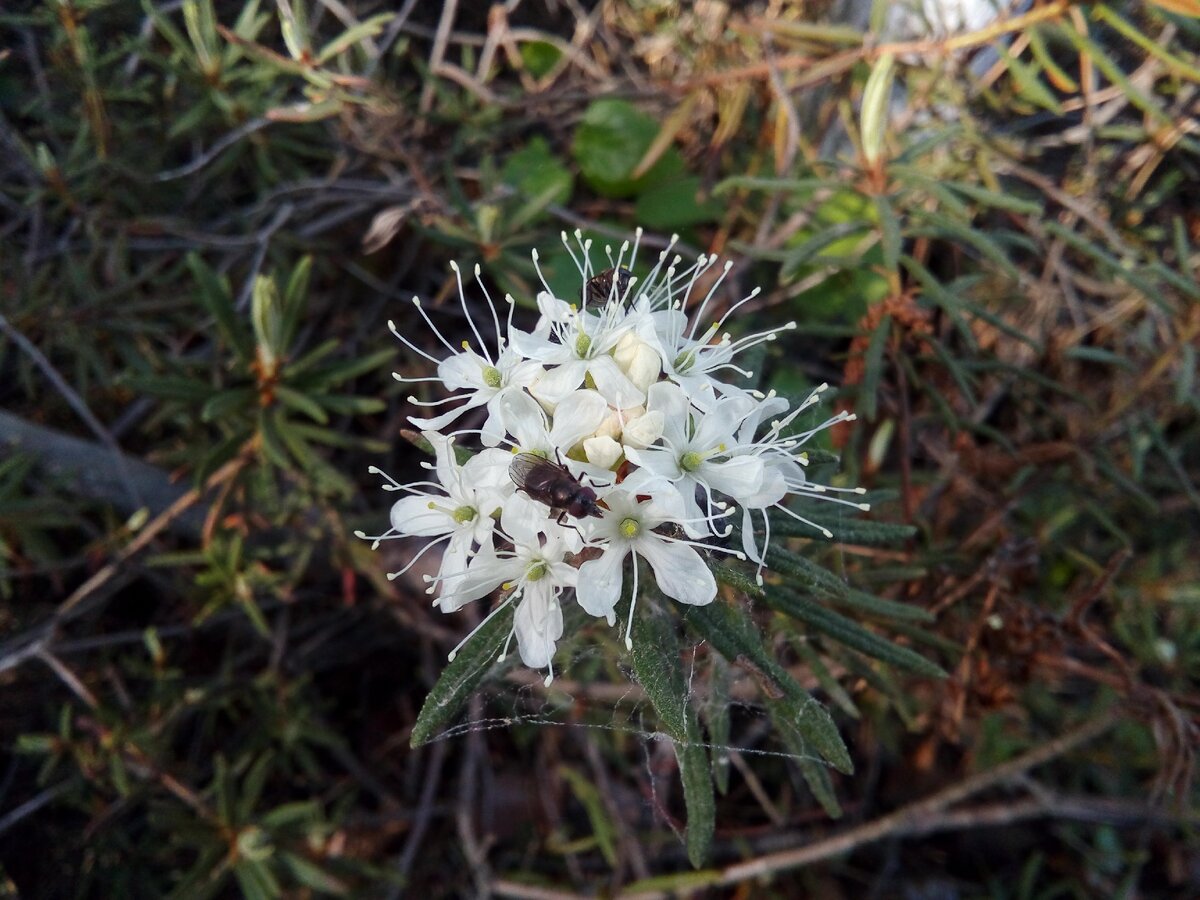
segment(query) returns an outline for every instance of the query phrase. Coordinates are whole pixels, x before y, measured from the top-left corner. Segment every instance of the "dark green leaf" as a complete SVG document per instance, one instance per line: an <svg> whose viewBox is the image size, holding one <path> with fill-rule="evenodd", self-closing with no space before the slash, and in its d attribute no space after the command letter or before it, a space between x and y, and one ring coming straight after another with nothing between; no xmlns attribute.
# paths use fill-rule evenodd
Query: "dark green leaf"
<svg viewBox="0 0 1200 900"><path fill-rule="evenodd" d="M280 855L284 865L299 883L314 890L336 895L345 895L349 890L346 884L323 870L308 860L294 853L286 852Z"/></svg>
<svg viewBox="0 0 1200 900"><path fill-rule="evenodd" d="M853 763L828 711L805 691L791 676L764 648L760 632L741 607L718 599L706 606L690 607L683 613L687 623L730 662L741 664L743 659L752 666L772 691L780 692L789 702L788 715L795 721L800 732L816 751L839 770L848 774L853 771ZM730 576L731 569L713 564L714 575L724 583L737 587L746 582L743 575Z"/></svg>
<svg viewBox="0 0 1200 900"><path fill-rule="evenodd" d="M653 117L639 111L628 100L602 99L589 105L575 134L572 151L584 178L597 192L610 197L628 197L683 171L682 159L674 148L669 148L648 172L636 180L630 176L650 147L661 126Z"/></svg>
<svg viewBox="0 0 1200 900"><path fill-rule="evenodd" d="M689 690L680 659L678 642L673 621L644 601L634 624L632 655L635 674L659 716L659 720L673 740L682 780L687 811L687 841L689 860L698 869L708 856L715 827L715 804L709 762L703 743L695 711L689 701Z"/></svg>
<svg viewBox="0 0 1200 900"><path fill-rule="evenodd" d="M243 361L251 360L253 353L253 345L246 324L239 316L234 306L231 292L227 282L222 279L194 252L187 256L187 264L198 285L198 296L208 312L215 318L218 329L229 345Z"/></svg>
<svg viewBox="0 0 1200 900"><path fill-rule="evenodd" d="M845 645L881 661L927 677L945 677L946 673L939 666L907 648L899 646L870 631L860 624L801 596L789 589L772 586L766 590L765 599L770 607L805 623L814 629Z"/></svg>
<svg viewBox="0 0 1200 900"><path fill-rule="evenodd" d="M497 656L506 642L513 626L513 606L507 602L503 607L495 611L470 638L444 669L426 699L414 725L410 740L411 746L418 747L434 739L458 713L462 706L493 669Z"/></svg>
<svg viewBox="0 0 1200 900"><path fill-rule="evenodd" d="M723 210L723 205L711 197L702 197L703 183L699 176L688 176L669 180L649 188L639 196L635 206L636 221L647 227L663 230L680 229L704 222L717 221Z"/></svg>

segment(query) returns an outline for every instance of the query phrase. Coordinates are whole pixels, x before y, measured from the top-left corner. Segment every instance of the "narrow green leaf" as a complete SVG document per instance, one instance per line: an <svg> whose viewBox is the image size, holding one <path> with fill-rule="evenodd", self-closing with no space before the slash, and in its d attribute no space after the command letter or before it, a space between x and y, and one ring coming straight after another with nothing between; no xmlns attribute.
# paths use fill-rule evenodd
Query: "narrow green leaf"
<svg viewBox="0 0 1200 900"><path fill-rule="evenodd" d="M262 817L259 821L263 828L272 831L297 824L317 822L320 815L320 806L315 800L289 802L273 809Z"/></svg>
<svg viewBox="0 0 1200 900"><path fill-rule="evenodd" d="M662 724L672 738L683 784L687 818L687 844L689 859L695 868L700 868L708 856L715 828L715 804L709 760L704 747L695 711L689 701L689 692L680 659L680 653L673 620L644 601L634 624L632 655L635 674L655 709Z"/></svg>
<svg viewBox="0 0 1200 900"><path fill-rule="evenodd" d="M888 664L928 677L945 677L946 673L939 666L907 648L899 646L870 631L860 624L799 595L792 590L772 586L766 590L765 600L770 607L805 623L814 629L849 647Z"/></svg>
<svg viewBox="0 0 1200 900"><path fill-rule="evenodd" d="M801 734L819 754L839 770L848 774L853 772L853 764L834 722L826 709L806 692L764 648L760 632L741 607L718 599L706 606L690 607L683 613L687 623L730 662L750 664L771 688L785 696L791 705L789 712ZM736 588L745 582L745 577L739 574L731 579L729 568L713 565L713 572L717 579ZM755 590L760 597L762 591L755 586Z"/></svg>
<svg viewBox="0 0 1200 900"><path fill-rule="evenodd" d="M336 895L346 895L350 890L345 883L328 873L310 861L294 853L284 852L281 856L284 865L299 883L314 890Z"/></svg>
<svg viewBox="0 0 1200 900"><path fill-rule="evenodd" d="M964 247L974 248L980 255L990 261L1006 274L1014 282L1020 282L1021 274L1013 264L1008 255L992 236L972 228L964 221L957 220L937 211L924 209L914 206L910 212L913 219L928 223L931 227L929 234L957 242Z"/></svg>
<svg viewBox="0 0 1200 900"><path fill-rule="evenodd" d="M883 315L871 335L864 357L864 374L859 390L859 406L865 420L874 421L877 415L879 386L882 380L884 353L890 331L891 315Z"/></svg>
<svg viewBox="0 0 1200 900"><path fill-rule="evenodd" d="M717 790L723 795L728 791L730 772L730 756L728 750L731 732L731 706L730 689L732 680L730 664L719 653L710 656L708 698L703 710L709 738L712 771Z"/></svg>
<svg viewBox="0 0 1200 900"><path fill-rule="evenodd" d="M900 544L912 537L917 532L914 526L895 523L850 518L835 520L822 516L821 512L832 512L827 503L819 507L814 504L796 508L800 514L812 519L828 529L836 542L866 546L886 546ZM783 514L774 514L769 517L772 536L804 537L825 540L823 534L815 527Z"/></svg>
<svg viewBox="0 0 1200 900"><path fill-rule="evenodd" d="M874 203L878 216L881 235L881 247L883 254L883 265L890 273L898 269L902 240L900 225L898 218L889 198L881 195L873 197Z"/></svg>
<svg viewBox="0 0 1200 900"><path fill-rule="evenodd" d="M496 658L513 628L513 604L506 603L491 614L481 625L447 665L427 697L413 727L410 743L414 749L433 740L458 713L462 706L495 667Z"/></svg>
<svg viewBox="0 0 1200 900"><path fill-rule="evenodd" d="M257 357L267 371L274 372L277 361L284 357L287 349L282 343L283 323L283 316L278 288L272 277L260 275L255 278L251 301L251 320L257 344Z"/></svg>
<svg viewBox="0 0 1200 900"><path fill-rule="evenodd" d="M282 895L278 884L266 866L260 862L243 859L234 865L233 869L235 877L242 892L244 900L272 900Z"/></svg>
<svg viewBox="0 0 1200 900"><path fill-rule="evenodd" d="M213 396L214 388L206 382L181 376L145 376L133 375L120 380L122 384L132 389L166 399L187 402L204 402Z"/></svg>
<svg viewBox="0 0 1200 900"><path fill-rule="evenodd" d="M846 596L851 589L840 577L819 565L804 557L775 545L770 548L766 555L767 563L774 569L791 577L788 581L788 587L801 587L820 594L832 596Z"/></svg>
<svg viewBox="0 0 1200 900"><path fill-rule="evenodd" d="M290 275L281 299L279 342L281 354L290 348L307 303L307 295L313 261L312 256L306 255L298 262Z"/></svg>
<svg viewBox="0 0 1200 900"><path fill-rule="evenodd" d="M1048 73L1053 84L1065 93L1075 94L1079 89L1077 81L1068 74L1057 62L1048 48L1042 33L1043 27L1039 25L1023 30L1023 35L1029 38L1030 48L1038 64Z"/></svg>
<svg viewBox="0 0 1200 900"><path fill-rule="evenodd" d="M1023 199L1010 193L1002 193L990 190L977 185L964 182L948 181L945 186L951 190L956 191L988 207L1012 212L1024 215L1038 216L1042 214L1044 209L1043 204Z"/></svg>
<svg viewBox="0 0 1200 900"><path fill-rule="evenodd" d="M236 807L237 823L241 824L249 821L261 797L263 789L270 774L274 758L272 752L268 751L263 753L251 767L242 780L240 795Z"/></svg>
<svg viewBox="0 0 1200 900"><path fill-rule="evenodd" d="M806 637L800 636L791 642L793 646L832 701L848 715L856 719L861 717L860 712L850 696L829 670L823 659Z"/></svg>
<svg viewBox="0 0 1200 900"><path fill-rule="evenodd" d="M812 793L830 817L836 819L841 817L843 813L835 793L831 777L827 768L819 759L814 758L812 750L787 716L786 711L778 702L768 702L768 707L772 720L780 734L788 751L792 755Z"/></svg>
<svg viewBox="0 0 1200 900"><path fill-rule="evenodd" d="M269 462L282 469L289 469L292 465L286 447L286 443L280 432L280 428L277 416L278 409L262 409L258 418L258 433L261 439L261 444L264 455Z"/></svg>
<svg viewBox="0 0 1200 900"><path fill-rule="evenodd" d="M296 383L306 385L323 385L334 386L363 374L381 369L395 357L395 351L391 349L377 351L356 359L350 359L334 363L308 372L307 357L297 362L294 368L285 369L285 376L291 380L293 376L304 374L304 378Z"/></svg>
<svg viewBox="0 0 1200 900"><path fill-rule="evenodd" d="M1159 126L1171 125L1171 119L1151 97L1129 79L1121 67L1095 42L1069 25L1064 24L1057 29L1059 34L1065 36L1081 54L1085 56L1116 86L1120 88L1122 95L1143 112L1155 119Z"/></svg>
<svg viewBox="0 0 1200 900"><path fill-rule="evenodd" d="M221 421L231 414L240 411L247 411L256 407L257 393L256 388L238 388L230 390L223 391L211 397L201 408L200 419L205 422Z"/></svg>
<svg viewBox="0 0 1200 900"><path fill-rule="evenodd" d="M617 842L618 830L608 814L596 784L568 766L560 765L557 772L564 778L575 797L583 807L588 818L596 843L609 866L614 868L618 865Z"/></svg>
<svg viewBox="0 0 1200 900"><path fill-rule="evenodd" d="M358 44L381 33L384 27L396 15L393 13L379 13L351 27L336 38L327 43L317 54L317 64L323 64L332 58Z"/></svg>
<svg viewBox="0 0 1200 900"><path fill-rule="evenodd" d="M318 404L333 413L344 415L368 415L377 413L386 409L386 403L378 398L352 395L319 395L314 399Z"/></svg>
<svg viewBox="0 0 1200 900"><path fill-rule="evenodd" d="M894 620L921 622L933 622L935 617L926 610L915 605L889 600L857 589L851 588L845 595L829 599L831 605L848 608L869 616Z"/></svg>
<svg viewBox="0 0 1200 900"><path fill-rule="evenodd" d="M275 386L275 396L287 406L307 416L319 424L328 424L328 416L322 406L303 393L281 384Z"/></svg>
<svg viewBox="0 0 1200 900"><path fill-rule="evenodd" d="M249 335L234 306L232 295L227 282L217 276L216 272L209 267L197 253L188 253L186 260L188 267L197 283L199 300L214 318L218 329L228 344L243 361L251 359L253 350Z"/></svg>
<svg viewBox="0 0 1200 900"><path fill-rule="evenodd" d="M891 53L884 53L876 61L870 73L864 89L861 104L861 136L863 155L869 164L874 165L879 158L885 138L893 84L895 56Z"/></svg>
<svg viewBox="0 0 1200 900"><path fill-rule="evenodd" d="M1054 94L1041 82L1038 72L1031 66L1009 52L1001 42L993 42L991 46L1000 56L1005 63L1016 87L1018 94L1030 102L1059 115L1063 113L1062 108Z"/></svg>

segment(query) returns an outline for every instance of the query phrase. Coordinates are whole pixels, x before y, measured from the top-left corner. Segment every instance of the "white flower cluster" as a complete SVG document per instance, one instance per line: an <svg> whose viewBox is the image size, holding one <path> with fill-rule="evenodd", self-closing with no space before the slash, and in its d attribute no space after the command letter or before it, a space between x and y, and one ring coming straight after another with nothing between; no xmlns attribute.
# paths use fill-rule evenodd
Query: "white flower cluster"
<svg viewBox="0 0 1200 900"><path fill-rule="evenodd" d="M818 402L824 384L790 412L783 397L741 389L721 379L726 371L751 376L733 362L737 354L794 327L794 323L734 340L722 330L729 318L758 291L731 305L716 322L702 324L731 265L703 255L686 267L670 243L642 281L634 275L638 242L605 252L611 267L597 273L590 258L591 243L575 232L575 246L562 237L581 275L581 303L555 297L533 256L544 290L536 299L540 315L532 332L514 327L512 297L504 326L476 270L476 278L487 304L494 341L486 341L466 302L459 268L452 264L471 339L452 344L433 324L415 297L412 303L449 354L438 360L389 322L394 337L436 366L436 377L396 379L442 384L452 395L417 406L454 406L437 416L409 418L434 448L433 480L402 484L385 475L384 489L405 494L392 506L389 531L370 540L418 537L428 540L396 578L434 547L441 547L440 571L426 578L436 606L449 613L500 588L507 595L491 616L515 602L514 629L521 658L529 667L552 669L552 656L563 629L562 603L572 594L584 610L613 624L625 577L633 579L627 647L638 590L638 559L646 560L661 593L682 603L702 605L714 600L717 583L698 550L728 553L755 561L761 583L772 508L804 520L784 505L789 494L816 497L865 509L867 505L834 496L864 491L815 484L806 477L803 444L818 431L854 417L844 412L802 431L792 428L799 415ZM741 550L705 541L730 534L729 518L741 511ZM479 429L447 431L464 413L482 406L487 413ZM484 448L460 464L453 443L464 435ZM709 286L691 310L693 293L702 281ZM763 542L756 537L754 513L763 521Z"/></svg>

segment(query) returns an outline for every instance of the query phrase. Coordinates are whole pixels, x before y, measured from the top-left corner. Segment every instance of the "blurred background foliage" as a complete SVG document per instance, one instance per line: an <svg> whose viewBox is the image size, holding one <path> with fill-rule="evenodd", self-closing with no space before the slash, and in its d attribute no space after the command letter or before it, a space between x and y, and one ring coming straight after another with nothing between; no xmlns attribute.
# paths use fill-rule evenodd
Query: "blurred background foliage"
<svg viewBox="0 0 1200 900"><path fill-rule="evenodd" d="M1200 325L1199 7L1191 0L1100 4L1038 0L1005 17L949 23L931 14L947 4L582 2L58 1L4 5L0 31L0 896L107 897L488 895L542 897L621 889L652 897L737 885L743 896L1002 897L1193 896L1200 892L1193 771L1200 703L1200 428L1196 380ZM580 289L557 234L577 228L616 244L642 225L651 250L677 231L685 247L735 259L725 304L762 285L735 330L794 319L800 325L762 361L763 385L794 396L825 380L860 421L832 434L845 482L871 488L875 521L916 526L908 541L888 542L851 519L834 545L796 531L789 544L842 577L810 585L786 615L751 603L732 578L727 608L753 608L775 657L833 712L857 770L851 777L815 764L799 736L769 727L779 702L760 663L690 636L678 649L699 718L658 723L638 682L655 660L628 659L608 631L582 628L559 651L566 669L549 691L519 669L501 673L468 701L468 725L415 751L409 747L421 702L479 609L448 618L429 609L419 578L387 582L404 549L373 554L352 532L375 529L387 512L368 465L411 476L421 455L398 436L411 409L390 370L419 375L429 364L395 344L383 323L425 334L408 300L419 294L448 333L462 326L449 259L528 310L537 291L531 249L558 291ZM718 797L709 868L689 868L675 754L656 732L691 734L706 731ZM827 611L838 608L948 671L947 679L880 665L839 640ZM675 631L653 616L643 621L669 646Z"/></svg>

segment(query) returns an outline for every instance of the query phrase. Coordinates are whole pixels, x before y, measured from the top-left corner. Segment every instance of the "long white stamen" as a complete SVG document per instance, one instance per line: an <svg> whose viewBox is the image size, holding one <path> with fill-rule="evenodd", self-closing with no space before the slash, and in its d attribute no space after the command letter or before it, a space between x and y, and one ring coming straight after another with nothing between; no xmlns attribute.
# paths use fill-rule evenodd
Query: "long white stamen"
<svg viewBox="0 0 1200 900"><path fill-rule="evenodd" d="M461 305L470 330L474 335L482 353L489 363L494 365L486 343L474 322L467 304L459 266L453 259L450 263L450 267L454 274L456 281ZM464 350L469 348L464 346Z"/></svg>
<svg viewBox="0 0 1200 900"><path fill-rule="evenodd" d="M457 654L468 641L493 618L501 611L511 604L513 599L511 595L492 611L461 641L452 649L448 655L448 661L453 661Z"/></svg>
<svg viewBox="0 0 1200 900"><path fill-rule="evenodd" d="M625 642L627 650L632 650L633 644L631 634L632 629L634 612L638 597L638 556L636 550L631 549L631 553L633 564L633 575L630 608L626 631Z"/></svg>

